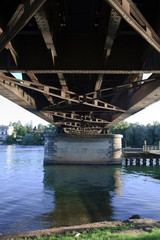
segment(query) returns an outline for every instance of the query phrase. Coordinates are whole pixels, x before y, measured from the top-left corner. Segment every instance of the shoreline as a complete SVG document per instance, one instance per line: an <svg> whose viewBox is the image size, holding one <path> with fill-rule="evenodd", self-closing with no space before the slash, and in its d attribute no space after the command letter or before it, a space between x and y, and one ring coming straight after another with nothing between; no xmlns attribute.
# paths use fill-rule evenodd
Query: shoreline
<svg viewBox="0 0 160 240"><path fill-rule="evenodd" d="M22 238L30 238L44 236L49 236L52 234L59 234L57 233L63 234L67 232L81 232L85 230L89 230L101 228L110 227L114 227L132 224L135 226L128 230L124 231L123 232L123 233L127 233L140 234L146 232L151 232L155 228L160 228L160 221L158 220L149 219L145 218L141 218L139 219L131 219L119 221L107 221L91 223L87 224L79 225L64 227L55 228L38 230L34 231L22 232L14 234L8 234L0 235L0 239L4 240Z"/></svg>

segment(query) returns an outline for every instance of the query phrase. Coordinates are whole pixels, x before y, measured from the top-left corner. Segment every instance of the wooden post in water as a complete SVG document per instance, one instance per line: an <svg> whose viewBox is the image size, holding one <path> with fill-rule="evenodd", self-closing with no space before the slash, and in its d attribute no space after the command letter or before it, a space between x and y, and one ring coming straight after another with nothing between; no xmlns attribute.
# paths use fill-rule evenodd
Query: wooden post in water
<svg viewBox="0 0 160 240"><path fill-rule="evenodd" d="M150 165L153 166L153 158L150 158Z"/></svg>
<svg viewBox="0 0 160 240"><path fill-rule="evenodd" d="M138 158L136 158L136 165L140 165L140 159Z"/></svg>
<svg viewBox="0 0 160 240"><path fill-rule="evenodd" d="M125 162L126 167L128 164L128 159L126 157Z"/></svg>
<svg viewBox="0 0 160 240"><path fill-rule="evenodd" d="M159 160L160 159L156 158L156 166L160 165L159 164Z"/></svg>
<svg viewBox="0 0 160 240"><path fill-rule="evenodd" d="M133 159L131 158L130 158L130 165L131 167L133 163Z"/></svg>
<svg viewBox="0 0 160 240"><path fill-rule="evenodd" d="M146 166L146 158L143 158L143 165Z"/></svg>

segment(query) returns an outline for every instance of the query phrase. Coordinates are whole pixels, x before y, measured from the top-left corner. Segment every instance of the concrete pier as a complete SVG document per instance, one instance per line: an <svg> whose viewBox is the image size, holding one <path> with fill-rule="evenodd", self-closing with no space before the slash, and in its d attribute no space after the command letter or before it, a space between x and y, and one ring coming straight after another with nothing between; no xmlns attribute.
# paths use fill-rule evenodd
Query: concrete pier
<svg viewBox="0 0 160 240"><path fill-rule="evenodd" d="M53 134L47 134L45 138L45 145L44 164L107 164L112 165L117 164L121 164L122 158L122 145L121 141L122 139L122 135L114 134L116 135L108 134L103 135L85 136L81 135L79 136L75 135L71 135L64 133L59 133L55 135Z"/></svg>

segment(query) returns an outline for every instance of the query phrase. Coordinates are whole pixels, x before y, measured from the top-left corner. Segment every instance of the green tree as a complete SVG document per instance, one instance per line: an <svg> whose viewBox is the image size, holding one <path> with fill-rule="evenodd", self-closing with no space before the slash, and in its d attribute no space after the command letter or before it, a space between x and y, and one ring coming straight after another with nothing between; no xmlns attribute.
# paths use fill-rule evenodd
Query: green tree
<svg viewBox="0 0 160 240"><path fill-rule="evenodd" d="M125 139L124 138L125 144L125 145L129 146L133 146L133 140L134 134L133 129L131 126L127 129L126 129L124 137Z"/></svg>
<svg viewBox="0 0 160 240"><path fill-rule="evenodd" d="M155 137L155 144L159 144L158 143L160 140L160 125L155 125L154 133Z"/></svg>
<svg viewBox="0 0 160 240"><path fill-rule="evenodd" d="M41 138L41 134L37 133L27 133L23 139L22 144L23 145L42 145L43 143Z"/></svg>
<svg viewBox="0 0 160 240"><path fill-rule="evenodd" d="M38 130L41 131L43 130L43 127L41 123L39 124L38 125Z"/></svg>
<svg viewBox="0 0 160 240"><path fill-rule="evenodd" d="M15 143L15 142L12 136L7 136L5 143L9 145Z"/></svg>

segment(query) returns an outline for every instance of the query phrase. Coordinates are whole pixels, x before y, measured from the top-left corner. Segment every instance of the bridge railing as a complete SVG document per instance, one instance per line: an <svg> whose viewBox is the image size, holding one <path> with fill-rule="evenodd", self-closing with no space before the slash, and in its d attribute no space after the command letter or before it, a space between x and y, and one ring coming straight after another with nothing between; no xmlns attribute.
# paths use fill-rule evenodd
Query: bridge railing
<svg viewBox="0 0 160 240"><path fill-rule="evenodd" d="M144 153L146 151L160 151L160 145L153 145L155 146L149 145L144 145L143 148Z"/></svg>
<svg viewBox="0 0 160 240"><path fill-rule="evenodd" d="M125 152L142 152L143 150L143 148L122 148L122 151Z"/></svg>

